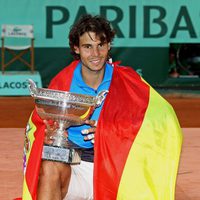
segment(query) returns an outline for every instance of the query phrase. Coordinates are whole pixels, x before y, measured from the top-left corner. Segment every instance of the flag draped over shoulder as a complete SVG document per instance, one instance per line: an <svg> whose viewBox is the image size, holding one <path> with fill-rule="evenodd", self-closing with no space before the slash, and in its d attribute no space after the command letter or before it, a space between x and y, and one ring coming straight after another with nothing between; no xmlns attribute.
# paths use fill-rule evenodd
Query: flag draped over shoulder
<svg viewBox="0 0 200 200"><path fill-rule="evenodd" d="M174 197L174 191L182 138L180 128L172 107L135 73L131 68L114 66L113 75L109 91L99 118L97 129L95 135L95 150L94 173L94 200L100 200L172 200ZM27 127L25 143L24 172L23 200L36 200L37 196L37 188L43 143L45 126L40 118L34 110L31 116ZM79 61L74 61L72 64L60 72L51 82L49 88L59 90L67 91L69 90L74 70Z"/></svg>
<svg viewBox="0 0 200 200"><path fill-rule="evenodd" d="M174 200L175 186L182 141L182 135L180 127L173 109L157 92L140 78L131 68L121 67L115 67L114 70L111 85L102 110L100 116L95 136L94 188L94 200L101 200Z"/></svg>

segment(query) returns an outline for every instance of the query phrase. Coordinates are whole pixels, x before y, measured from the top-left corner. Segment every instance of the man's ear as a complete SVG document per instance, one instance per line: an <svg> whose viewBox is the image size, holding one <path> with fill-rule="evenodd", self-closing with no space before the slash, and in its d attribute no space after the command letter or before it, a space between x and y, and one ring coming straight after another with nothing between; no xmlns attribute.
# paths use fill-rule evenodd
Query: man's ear
<svg viewBox="0 0 200 200"><path fill-rule="evenodd" d="M74 52L77 54L81 53L80 52L78 47L76 46L74 46Z"/></svg>
<svg viewBox="0 0 200 200"><path fill-rule="evenodd" d="M111 43L109 41L108 46L108 50L112 49L111 48Z"/></svg>

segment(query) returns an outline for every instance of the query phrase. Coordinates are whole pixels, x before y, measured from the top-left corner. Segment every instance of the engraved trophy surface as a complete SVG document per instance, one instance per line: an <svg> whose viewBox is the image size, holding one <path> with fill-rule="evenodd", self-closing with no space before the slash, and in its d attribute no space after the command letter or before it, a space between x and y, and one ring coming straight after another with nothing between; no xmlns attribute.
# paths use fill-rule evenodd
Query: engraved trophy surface
<svg viewBox="0 0 200 200"><path fill-rule="evenodd" d="M104 100L105 96L108 91L106 90L101 91L97 96L92 96L62 91L43 88L38 88L33 80L29 79L28 78L30 94L34 98L35 102L36 110L39 116L43 119L56 121L58 124L58 129L55 130L52 137L53 141L52 145L44 145L42 155L42 159L55 161L73 164L78 164L81 160L81 147L68 140L66 133L66 129L71 126L82 125L84 121L90 117L96 107L100 106Z"/></svg>

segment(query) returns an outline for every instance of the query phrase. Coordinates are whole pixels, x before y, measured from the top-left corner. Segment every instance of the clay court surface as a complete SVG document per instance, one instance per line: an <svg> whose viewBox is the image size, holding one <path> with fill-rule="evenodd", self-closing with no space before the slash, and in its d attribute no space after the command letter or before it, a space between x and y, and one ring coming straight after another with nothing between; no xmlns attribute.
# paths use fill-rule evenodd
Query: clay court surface
<svg viewBox="0 0 200 200"><path fill-rule="evenodd" d="M0 97L0 136L1 134L0 144L0 200L12 200L13 198L21 196L22 186L22 167L23 135L27 120L33 108L33 100L29 97ZM181 97L171 97L165 97L173 106L179 119L183 132L184 139L176 187L176 200L199 200L200 198L200 133L200 97L189 97L185 98Z"/></svg>

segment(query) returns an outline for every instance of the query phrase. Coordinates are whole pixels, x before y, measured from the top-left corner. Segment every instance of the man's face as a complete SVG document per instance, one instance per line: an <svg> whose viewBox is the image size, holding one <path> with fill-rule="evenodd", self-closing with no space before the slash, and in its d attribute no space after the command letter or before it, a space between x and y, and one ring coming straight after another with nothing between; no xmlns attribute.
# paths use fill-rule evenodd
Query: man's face
<svg viewBox="0 0 200 200"><path fill-rule="evenodd" d="M79 47L75 46L75 52L80 55L80 58L82 62L82 67L86 67L88 70L93 71L101 71L104 67L106 60L107 60L108 52L110 49L110 44L106 42L102 43L99 39L94 32L85 32L79 39Z"/></svg>

